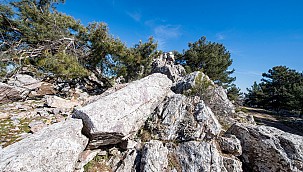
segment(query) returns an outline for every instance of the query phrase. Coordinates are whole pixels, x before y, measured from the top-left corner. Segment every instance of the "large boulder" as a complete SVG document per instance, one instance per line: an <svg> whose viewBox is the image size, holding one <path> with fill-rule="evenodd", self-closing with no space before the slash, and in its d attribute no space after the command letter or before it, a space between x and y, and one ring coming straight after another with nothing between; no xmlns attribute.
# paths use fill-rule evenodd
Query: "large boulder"
<svg viewBox="0 0 303 172"><path fill-rule="evenodd" d="M136 133L137 131L144 123L149 116L165 97L170 90L172 83L165 75L156 73L129 84L125 87L94 102L76 110L72 117L82 119L84 124L84 133L90 138L90 142L88 148L95 148L103 145L114 144L118 143Z"/></svg>
<svg viewBox="0 0 303 172"><path fill-rule="evenodd" d="M169 96L158 106L153 115L147 123L148 127L159 139L169 141L174 140L178 141L201 140L206 139L210 139L219 134L221 130L221 126L209 107L206 106L203 101L198 98L200 97L189 98L183 95L179 94L173 94Z"/></svg>
<svg viewBox="0 0 303 172"><path fill-rule="evenodd" d="M37 133L30 136L22 140L3 149L0 153L0 171L7 172L43 172L66 171L73 172L78 158L79 154L84 150L88 142L88 138L82 135L81 131L83 126L81 120L71 119L66 121L52 125L49 127L43 129Z"/></svg>
<svg viewBox="0 0 303 172"><path fill-rule="evenodd" d="M234 135L241 141L243 152L241 158L245 169L248 171L303 171L303 137L298 135L287 133L280 130L272 127L262 126L258 126L246 124L235 124L226 132Z"/></svg>
<svg viewBox="0 0 303 172"><path fill-rule="evenodd" d="M0 104L5 103L11 102L19 100L26 98L29 93L30 92L26 89L18 87L12 86L9 85L4 83L0 83Z"/></svg>

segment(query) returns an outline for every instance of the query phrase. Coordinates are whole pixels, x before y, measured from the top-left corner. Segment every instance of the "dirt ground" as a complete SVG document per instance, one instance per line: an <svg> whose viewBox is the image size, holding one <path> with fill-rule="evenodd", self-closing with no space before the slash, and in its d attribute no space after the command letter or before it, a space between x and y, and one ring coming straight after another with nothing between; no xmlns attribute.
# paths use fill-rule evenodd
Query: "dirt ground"
<svg viewBox="0 0 303 172"><path fill-rule="evenodd" d="M298 135L303 136L303 128L299 128L298 126L292 124L296 122L303 122L303 119L298 117L297 115L280 115L267 110L255 108L247 107L243 107L241 108L246 109L248 114L253 115L255 120L258 125L264 125L274 127L284 131L287 132Z"/></svg>

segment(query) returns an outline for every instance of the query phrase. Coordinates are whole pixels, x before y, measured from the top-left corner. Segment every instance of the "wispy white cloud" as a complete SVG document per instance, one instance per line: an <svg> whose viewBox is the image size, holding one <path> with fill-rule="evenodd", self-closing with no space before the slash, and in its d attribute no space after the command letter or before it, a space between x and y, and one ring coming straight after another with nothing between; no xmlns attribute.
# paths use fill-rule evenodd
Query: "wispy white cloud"
<svg viewBox="0 0 303 172"><path fill-rule="evenodd" d="M141 20L142 15L140 11L135 11L133 12L126 12L128 16L129 16L134 20L138 22Z"/></svg>
<svg viewBox="0 0 303 172"><path fill-rule="evenodd" d="M162 50L166 48L166 41L161 38L157 37L155 37L153 38L157 41L158 49Z"/></svg>
<svg viewBox="0 0 303 172"><path fill-rule="evenodd" d="M147 20L143 23L148 27L151 28L152 32L151 34L155 37L154 38L158 43L158 48L162 50L165 50L167 46L167 44L171 41L173 41L181 37L182 35L182 26L180 25L176 25L170 24L164 19L163 19L155 18L157 19Z"/></svg>
<svg viewBox="0 0 303 172"><path fill-rule="evenodd" d="M178 24L177 26L171 25L160 25L154 28L154 32L157 37L161 37L165 39L177 38L181 36L181 32L180 27Z"/></svg>
<svg viewBox="0 0 303 172"><path fill-rule="evenodd" d="M216 35L216 39L219 40L224 40L225 39L225 35L222 33L217 33Z"/></svg>
<svg viewBox="0 0 303 172"><path fill-rule="evenodd" d="M262 72L254 71L240 71L236 70L235 73L238 74L245 75L254 76L258 76L258 77L262 75Z"/></svg>
<svg viewBox="0 0 303 172"><path fill-rule="evenodd" d="M171 25L167 24L169 25L158 25L153 27L153 35L155 35L155 39L158 43L158 48L164 50L166 47L167 43L170 43L168 42L172 40L170 39L175 39L179 38L182 34L181 27L180 25Z"/></svg>
<svg viewBox="0 0 303 172"><path fill-rule="evenodd" d="M239 57L245 57L245 52L237 48L229 47L228 51L229 51L234 58L234 56Z"/></svg>

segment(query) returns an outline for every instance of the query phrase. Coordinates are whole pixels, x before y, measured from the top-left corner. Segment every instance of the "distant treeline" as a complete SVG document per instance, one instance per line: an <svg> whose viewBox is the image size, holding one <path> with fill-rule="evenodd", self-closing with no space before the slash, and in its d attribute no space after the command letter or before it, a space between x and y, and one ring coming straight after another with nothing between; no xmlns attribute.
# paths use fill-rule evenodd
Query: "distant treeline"
<svg viewBox="0 0 303 172"><path fill-rule="evenodd" d="M263 108L273 110L279 112L283 111L299 113L303 114L303 75L302 73L284 66L276 66L271 69L266 73L262 74L263 78L258 85L255 81L249 90L247 89L248 93L246 95L245 104L249 106Z"/></svg>

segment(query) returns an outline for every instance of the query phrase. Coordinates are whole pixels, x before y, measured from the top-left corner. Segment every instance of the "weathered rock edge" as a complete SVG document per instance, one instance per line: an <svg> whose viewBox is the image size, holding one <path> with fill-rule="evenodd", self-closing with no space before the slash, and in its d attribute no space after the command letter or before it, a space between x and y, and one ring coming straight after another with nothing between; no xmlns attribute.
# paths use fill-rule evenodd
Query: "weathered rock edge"
<svg viewBox="0 0 303 172"><path fill-rule="evenodd" d="M255 126L253 125L236 123L226 132L234 135L241 141L241 143L243 150L241 157L244 166L244 170L249 171L299 171L303 171L303 137L298 135L287 133L275 128L266 126Z"/></svg>
<svg viewBox="0 0 303 172"><path fill-rule="evenodd" d="M172 84L171 80L162 74L156 73L131 83L125 87L96 101L74 111L73 118L78 118L83 120L84 127L83 132L90 138L90 142L88 146L89 149L93 149L103 145L116 144L120 142L124 139L137 132L138 129L144 125L144 123L157 106L157 105L161 103L165 97L170 91Z"/></svg>
<svg viewBox="0 0 303 172"><path fill-rule="evenodd" d="M75 119L69 119L69 120L62 122L54 124L20 141L5 148L0 151L0 171L5 172L61 172L63 171L70 172L74 171L75 165L78 159L79 154L84 150L88 142L88 138L82 135L81 131L83 126L81 120Z"/></svg>

